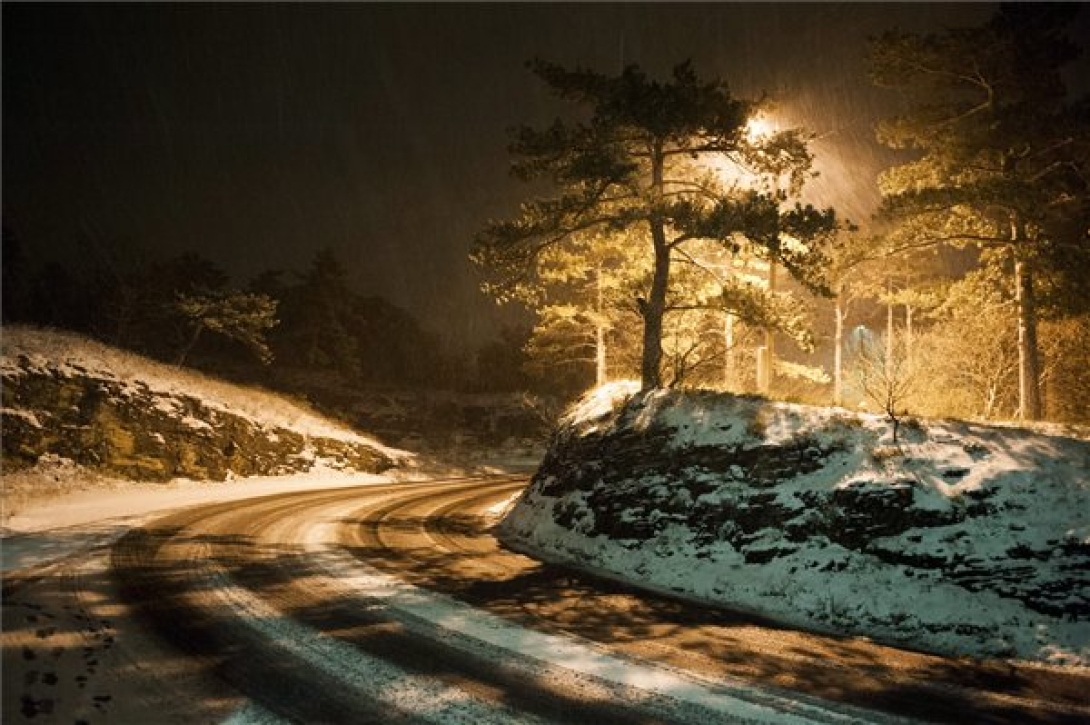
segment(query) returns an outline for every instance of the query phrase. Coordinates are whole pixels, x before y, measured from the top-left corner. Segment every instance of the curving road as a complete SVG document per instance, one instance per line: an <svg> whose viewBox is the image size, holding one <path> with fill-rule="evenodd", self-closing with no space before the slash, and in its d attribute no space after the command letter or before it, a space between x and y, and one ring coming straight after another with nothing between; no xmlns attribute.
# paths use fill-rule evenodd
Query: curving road
<svg viewBox="0 0 1090 725"><path fill-rule="evenodd" d="M1090 678L1059 670L950 660L881 646L861 639L844 639L793 631L746 616L686 604L504 551L489 534L498 506L527 485L525 478L509 476L310 491L186 509L135 529L111 546L4 580L4 722L446 723L903 722L903 717L954 723L1073 723L1090 721L1086 693Z"/></svg>

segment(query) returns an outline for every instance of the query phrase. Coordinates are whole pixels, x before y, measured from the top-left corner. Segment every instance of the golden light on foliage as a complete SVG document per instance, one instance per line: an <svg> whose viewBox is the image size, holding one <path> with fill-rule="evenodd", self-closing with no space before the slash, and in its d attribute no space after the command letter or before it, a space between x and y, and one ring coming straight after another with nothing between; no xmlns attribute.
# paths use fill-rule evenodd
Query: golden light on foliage
<svg viewBox="0 0 1090 725"><path fill-rule="evenodd" d="M701 158L697 166L697 173L710 171L727 187L755 188L767 185L768 179L747 162L743 160L744 154L708 155ZM782 130L779 120L765 109L749 118L743 129L745 143L757 147Z"/></svg>

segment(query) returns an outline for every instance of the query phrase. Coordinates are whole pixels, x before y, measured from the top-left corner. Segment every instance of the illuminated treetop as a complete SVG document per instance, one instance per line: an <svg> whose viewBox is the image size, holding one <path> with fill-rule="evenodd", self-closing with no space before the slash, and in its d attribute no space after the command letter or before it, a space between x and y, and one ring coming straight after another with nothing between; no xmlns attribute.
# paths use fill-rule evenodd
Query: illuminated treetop
<svg viewBox="0 0 1090 725"><path fill-rule="evenodd" d="M1078 53L1063 34L1078 8L1071 6L1044 4L1003 4L988 22L976 27L951 29L937 34L885 33L872 44L871 74L877 84L899 90L905 110L879 124L879 139L893 148L916 150L919 157L888 170L881 178L884 218L895 223L890 242L895 250L913 250L945 244L978 247L985 263L1012 271L1019 330L1020 414L1029 420L1042 417L1037 333L1038 299L1046 287L1064 287L1069 308L1085 295L1084 275L1090 267L1090 253L1085 234L1090 214L1090 132L1086 102L1068 103L1061 71Z"/></svg>
<svg viewBox="0 0 1090 725"><path fill-rule="evenodd" d="M560 97L584 108L582 121L556 121L544 129L525 127L514 130L513 171L520 180L549 183L554 193L525 201L514 220L492 222L477 237L473 258L491 271L498 288L517 284L531 272L541 252L580 232L632 230L637 243L648 243L653 253L652 273L637 303L644 323L641 373L643 389L661 386L663 316L670 312L671 262L691 241L713 241L735 252L745 242L813 289L822 288L819 242L836 227L834 212L797 204L781 210L789 195L796 193L809 174L811 159L802 132L791 130L759 137L748 132L747 121L757 113L760 103L734 98L722 80L700 81L689 62L677 66L666 83L650 79L636 66L629 66L617 77L583 69L570 70L539 60L529 66ZM737 164L757 177L777 182L747 186L728 184L711 170L715 159ZM788 236L799 243L783 243Z"/></svg>

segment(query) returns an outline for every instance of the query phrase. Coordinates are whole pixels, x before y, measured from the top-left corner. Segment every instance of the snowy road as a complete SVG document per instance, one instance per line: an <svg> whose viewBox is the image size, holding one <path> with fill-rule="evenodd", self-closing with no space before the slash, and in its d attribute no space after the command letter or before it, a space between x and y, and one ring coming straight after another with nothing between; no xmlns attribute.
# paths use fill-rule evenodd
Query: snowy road
<svg viewBox="0 0 1090 725"><path fill-rule="evenodd" d="M949 722L1087 722L1086 682L1041 670L955 661L876 646L869 642L806 634L632 590L501 550L488 532L499 506L526 485L523 477L493 477L298 492L194 507L146 521L111 545L6 576L4 596L4 722L172 722L695 723L828 723L903 722L901 716Z"/></svg>

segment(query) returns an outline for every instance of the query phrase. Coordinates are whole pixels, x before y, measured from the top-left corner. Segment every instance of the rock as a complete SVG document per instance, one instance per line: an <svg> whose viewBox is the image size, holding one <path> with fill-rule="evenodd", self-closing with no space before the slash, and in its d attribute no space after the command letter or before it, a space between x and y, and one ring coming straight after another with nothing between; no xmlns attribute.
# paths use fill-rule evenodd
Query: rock
<svg viewBox="0 0 1090 725"><path fill-rule="evenodd" d="M880 475L884 461L870 464L868 476L859 472L857 460L869 460L862 447L878 445L878 434L848 425L845 439L854 441L854 452L835 438L800 426L790 436L779 432L774 442L764 435L761 401L740 401L724 395L718 403L706 393L654 393L670 397L669 414L656 414L654 399L635 397L617 409L589 421L570 421L559 428L528 491L512 513L500 528L501 538L517 548L533 536L518 508L529 510L536 500L555 500L550 509L555 523L589 538L602 537L652 549L666 530L686 530L699 558L701 548L729 544L749 566L764 565L808 547L817 551L835 544L880 566L891 565L913 580L957 585L971 592L987 592L1022 603L1027 609L1057 617L1090 620L1090 544L1071 539L1044 544L1038 530L1019 522L1024 506L1000 495L999 482L989 480L940 505L922 493L919 482L907 475ZM678 412L694 410L722 433L721 444L708 443L692 433L696 422ZM946 482L966 480L973 472L965 466L943 466L935 474ZM973 549L975 537L1017 541L1005 550ZM966 444L965 451L974 461L993 455L979 444ZM715 404L727 410L737 420L734 426L716 423ZM929 465L925 459L906 459L902 472ZM811 474L822 485L799 485L798 480ZM730 431L744 429L746 435L730 437ZM947 443L960 447L962 443L952 436ZM885 457L900 456L899 448ZM833 420L829 429L845 423Z"/></svg>
<svg viewBox="0 0 1090 725"><path fill-rule="evenodd" d="M243 416L213 408L193 396L158 393L139 383L129 383L78 372L68 375L34 369L3 376L2 447L6 471L15 471L35 465L41 455L54 454L110 476L149 481L165 481L175 478L223 480L230 476L275 475L309 470L317 459L336 467L374 473L394 465L389 458L365 444L320 437L311 437L283 428L267 428Z"/></svg>

